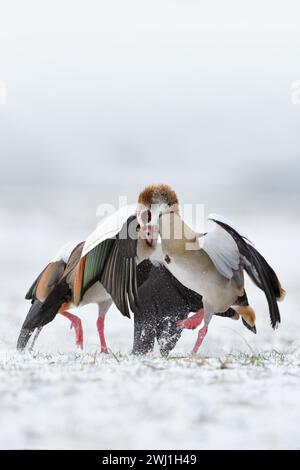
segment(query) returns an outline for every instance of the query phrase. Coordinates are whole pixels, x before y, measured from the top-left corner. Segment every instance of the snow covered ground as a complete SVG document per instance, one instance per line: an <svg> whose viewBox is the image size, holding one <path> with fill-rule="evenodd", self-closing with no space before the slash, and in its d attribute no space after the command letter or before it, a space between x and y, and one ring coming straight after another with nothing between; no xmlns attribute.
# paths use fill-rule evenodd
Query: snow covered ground
<svg viewBox="0 0 300 470"><path fill-rule="evenodd" d="M33 353L18 354L15 345L20 326L29 306L23 297L33 279L52 255L67 239L83 239L95 224L96 189L79 192L79 190L34 188L1 189L0 206L1 227L0 240L1 248L0 279L1 283L0 322L0 448L88 448L111 449L159 448L224 449L236 448L299 449L300 395L300 360L299 267L300 261L299 238L300 228L297 202L264 197L242 203L227 197L228 205L221 199L216 198L208 209L221 213L236 221L276 269L287 293L287 298L281 305L282 323L275 333L270 327L264 296L249 283L247 287L249 298L257 313L257 336L246 330L241 323L215 317L198 357L192 358L188 355L197 334L186 330L169 359L161 358L157 350L149 356L140 358L130 356L132 341L132 323L112 308L107 317L107 337L111 353L108 357L100 354L95 326L97 314L94 307L86 307L80 312L85 332L85 348L83 352L76 350L68 321L60 316L43 331Z"/></svg>

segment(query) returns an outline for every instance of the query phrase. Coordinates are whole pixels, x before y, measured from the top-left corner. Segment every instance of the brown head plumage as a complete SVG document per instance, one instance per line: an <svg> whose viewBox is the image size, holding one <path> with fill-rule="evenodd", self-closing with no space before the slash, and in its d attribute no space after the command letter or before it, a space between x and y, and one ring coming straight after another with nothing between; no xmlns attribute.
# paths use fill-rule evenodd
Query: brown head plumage
<svg viewBox="0 0 300 470"><path fill-rule="evenodd" d="M158 184L146 186L140 194L138 199L138 203L145 206L149 206L153 204L159 204L163 203L170 206L178 205L178 199L175 191L169 186L165 184Z"/></svg>

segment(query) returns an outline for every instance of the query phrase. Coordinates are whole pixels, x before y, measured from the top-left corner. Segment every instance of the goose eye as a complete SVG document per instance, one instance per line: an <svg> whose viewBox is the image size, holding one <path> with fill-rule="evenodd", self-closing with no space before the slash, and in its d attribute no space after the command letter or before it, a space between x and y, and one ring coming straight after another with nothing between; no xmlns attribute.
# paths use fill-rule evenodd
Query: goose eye
<svg viewBox="0 0 300 470"><path fill-rule="evenodd" d="M140 217L142 225L144 225L148 224L151 220L151 211L146 209L145 210L141 212Z"/></svg>
<svg viewBox="0 0 300 470"><path fill-rule="evenodd" d="M136 232L139 232L141 227L140 224L137 224L136 228Z"/></svg>

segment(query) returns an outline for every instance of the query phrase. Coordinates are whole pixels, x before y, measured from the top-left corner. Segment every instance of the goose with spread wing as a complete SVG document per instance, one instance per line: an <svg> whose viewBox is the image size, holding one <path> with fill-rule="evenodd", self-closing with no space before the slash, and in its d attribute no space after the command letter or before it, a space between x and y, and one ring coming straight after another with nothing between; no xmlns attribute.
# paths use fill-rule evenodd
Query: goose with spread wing
<svg viewBox="0 0 300 470"><path fill-rule="evenodd" d="M140 355L153 351L155 338L158 342L161 354L165 356L174 348L180 338L183 328L195 328L198 324L197 319L202 316L203 306L201 296L183 286L162 264L153 264L148 258L137 265L137 279L139 306L134 309L134 336L133 353ZM29 339L34 330L34 324L32 318L36 312L42 313L40 308L43 302L68 271L71 276L71 271L76 269L81 257L84 242L70 242L62 248L50 262L31 287L26 297L33 302L26 325L31 321L31 328L23 328L18 343L18 348L23 349L25 344ZM108 353L104 331L104 322L105 316L112 303L111 298L104 291L101 299L99 295L100 290L98 285L98 296L93 296L93 290L80 305L94 301L98 306L98 316L96 324L100 340L101 352ZM75 329L76 345L82 349L84 336L81 318L66 310L75 305L63 303L57 312L71 321L71 328ZM231 308L226 312L217 315L237 320L240 316ZM41 331L42 326L38 326L30 349L32 349ZM187 319L188 313L196 312L193 316ZM246 322L245 326L255 332Z"/></svg>
<svg viewBox="0 0 300 470"><path fill-rule="evenodd" d="M23 323L16 347L21 350L25 348L33 332L37 330L37 336L42 327L53 320L58 312L69 319L76 332L76 343L82 347L83 343L83 333L80 319L67 311L73 307L77 307L92 303L98 304L99 310L97 325L100 338L102 352L107 352L107 348L104 334L104 318L113 301L124 316L130 317L130 310L137 308L136 263L138 244L146 255L151 255L153 248L138 236L137 228L136 209L132 206L126 206L105 219L88 238L85 242L69 244L50 262L38 277L26 295L26 299L31 299L32 305Z"/></svg>
<svg viewBox="0 0 300 470"><path fill-rule="evenodd" d="M231 306L243 319L245 323L255 330L255 312L249 304L244 288L244 271L246 271L257 287L264 291L268 304L272 328L276 328L280 321L280 314L277 302L284 299L285 292L281 285L275 272L255 247L230 224L221 217L213 215L209 218L215 223L214 229L205 234L198 234L188 226L180 216L178 200L174 191L170 190L169 198L174 201L173 205L166 210L155 195L155 188L148 187L140 197L150 212L152 226L149 233L159 233L161 238L161 244L165 266L184 286L202 296L203 310L178 324L183 327L194 328L204 322L204 326L200 329L193 353L197 352L207 332L209 323L213 315L217 312L226 312Z"/></svg>
<svg viewBox="0 0 300 470"><path fill-rule="evenodd" d="M36 329L35 341L42 327L54 319L57 312L69 319L76 332L76 344L83 347L83 331L80 318L67 311L71 308L93 303L98 305L98 314L97 326L102 352L107 352L104 330L104 318L113 301L124 316L130 316L130 310L134 312L139 338L135 337L135 350L140 351L141 338L146 339L140 326L143 322L142 317L153 315L157 319L155 333L158 339L162 338L166 346L162 351L169 351L174 343L170 335L166 342L166 332L170 325L172 331L178 317L178 328L195 328L203 318L202 298L183 286L179 289L166 275L166 268L152 265L152 273L148 280L144 279L137 293L137 277L142 277L142 260L149 259L156 263L163 262L162 251L157 243L160 217L173 214L178 208L177 194L168 185L153 185L145 188L139 197L137 206L125 207L103 221L85 242L67 244L40 274L25 297L32 300L32 305L22 327L17 344L18 349L24 349L33 333ZM236 300L237 309L229 308L224 312L214 314L239 319L237 307L248 308L248 318L251 311L245 293ZM255 333L255 324L246 322L244 314L243 323ZM192 317L185 319L189 309L197 313ZM165 321L173 308L172 323ZM151 335L145 341L151 343L153 337L153 329ZM191 308L191 297L193 305L199 305L200 311L195 307ZM178 331L174 336L178 339L180 335ZM138 306L139 295L141 302Z"/></svg>
<svg viewBox="0 0 300 470"><path fill-rule="evenodd" d="M107 312L113 302L124 316L130 317L130 311L138 311L137 272L137 265L145 259L151 259L156 256L157 238L158 233L153 231L153 227L151 223L151 212L143 206L140 195L137 205L126 206L115 212L100 223L94 232L87 238L85 242L69 244L51 261L47 265L35 281L25 297L33 302L22 326L17 343L17 348L22 351L26 346L32 334L36 330L33 342L38 336L43 326L52 321L58 313L69 319L76 332L76 342L81 348L83 344L83 331L80 319L68 311L71 307L78 307L88 304L97 304L99 313L97 324L102 352L107 352L104 330L104 319ZM172 193L166 186L160 185L158 194L159 202L164 211L168 211L173 202Z"/></svg>

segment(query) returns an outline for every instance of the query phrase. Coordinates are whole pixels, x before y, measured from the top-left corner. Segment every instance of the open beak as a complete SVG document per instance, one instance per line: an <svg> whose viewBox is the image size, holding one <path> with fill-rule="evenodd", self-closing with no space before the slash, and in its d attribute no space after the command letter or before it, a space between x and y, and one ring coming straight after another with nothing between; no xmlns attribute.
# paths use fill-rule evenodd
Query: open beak
<svg viewBox="0 0 300 470"><path fill-rule="evenodd" d="M146 243L151 247L153 243L154 235L154 226L149 224L147 224L146 229Z"/></svg>

